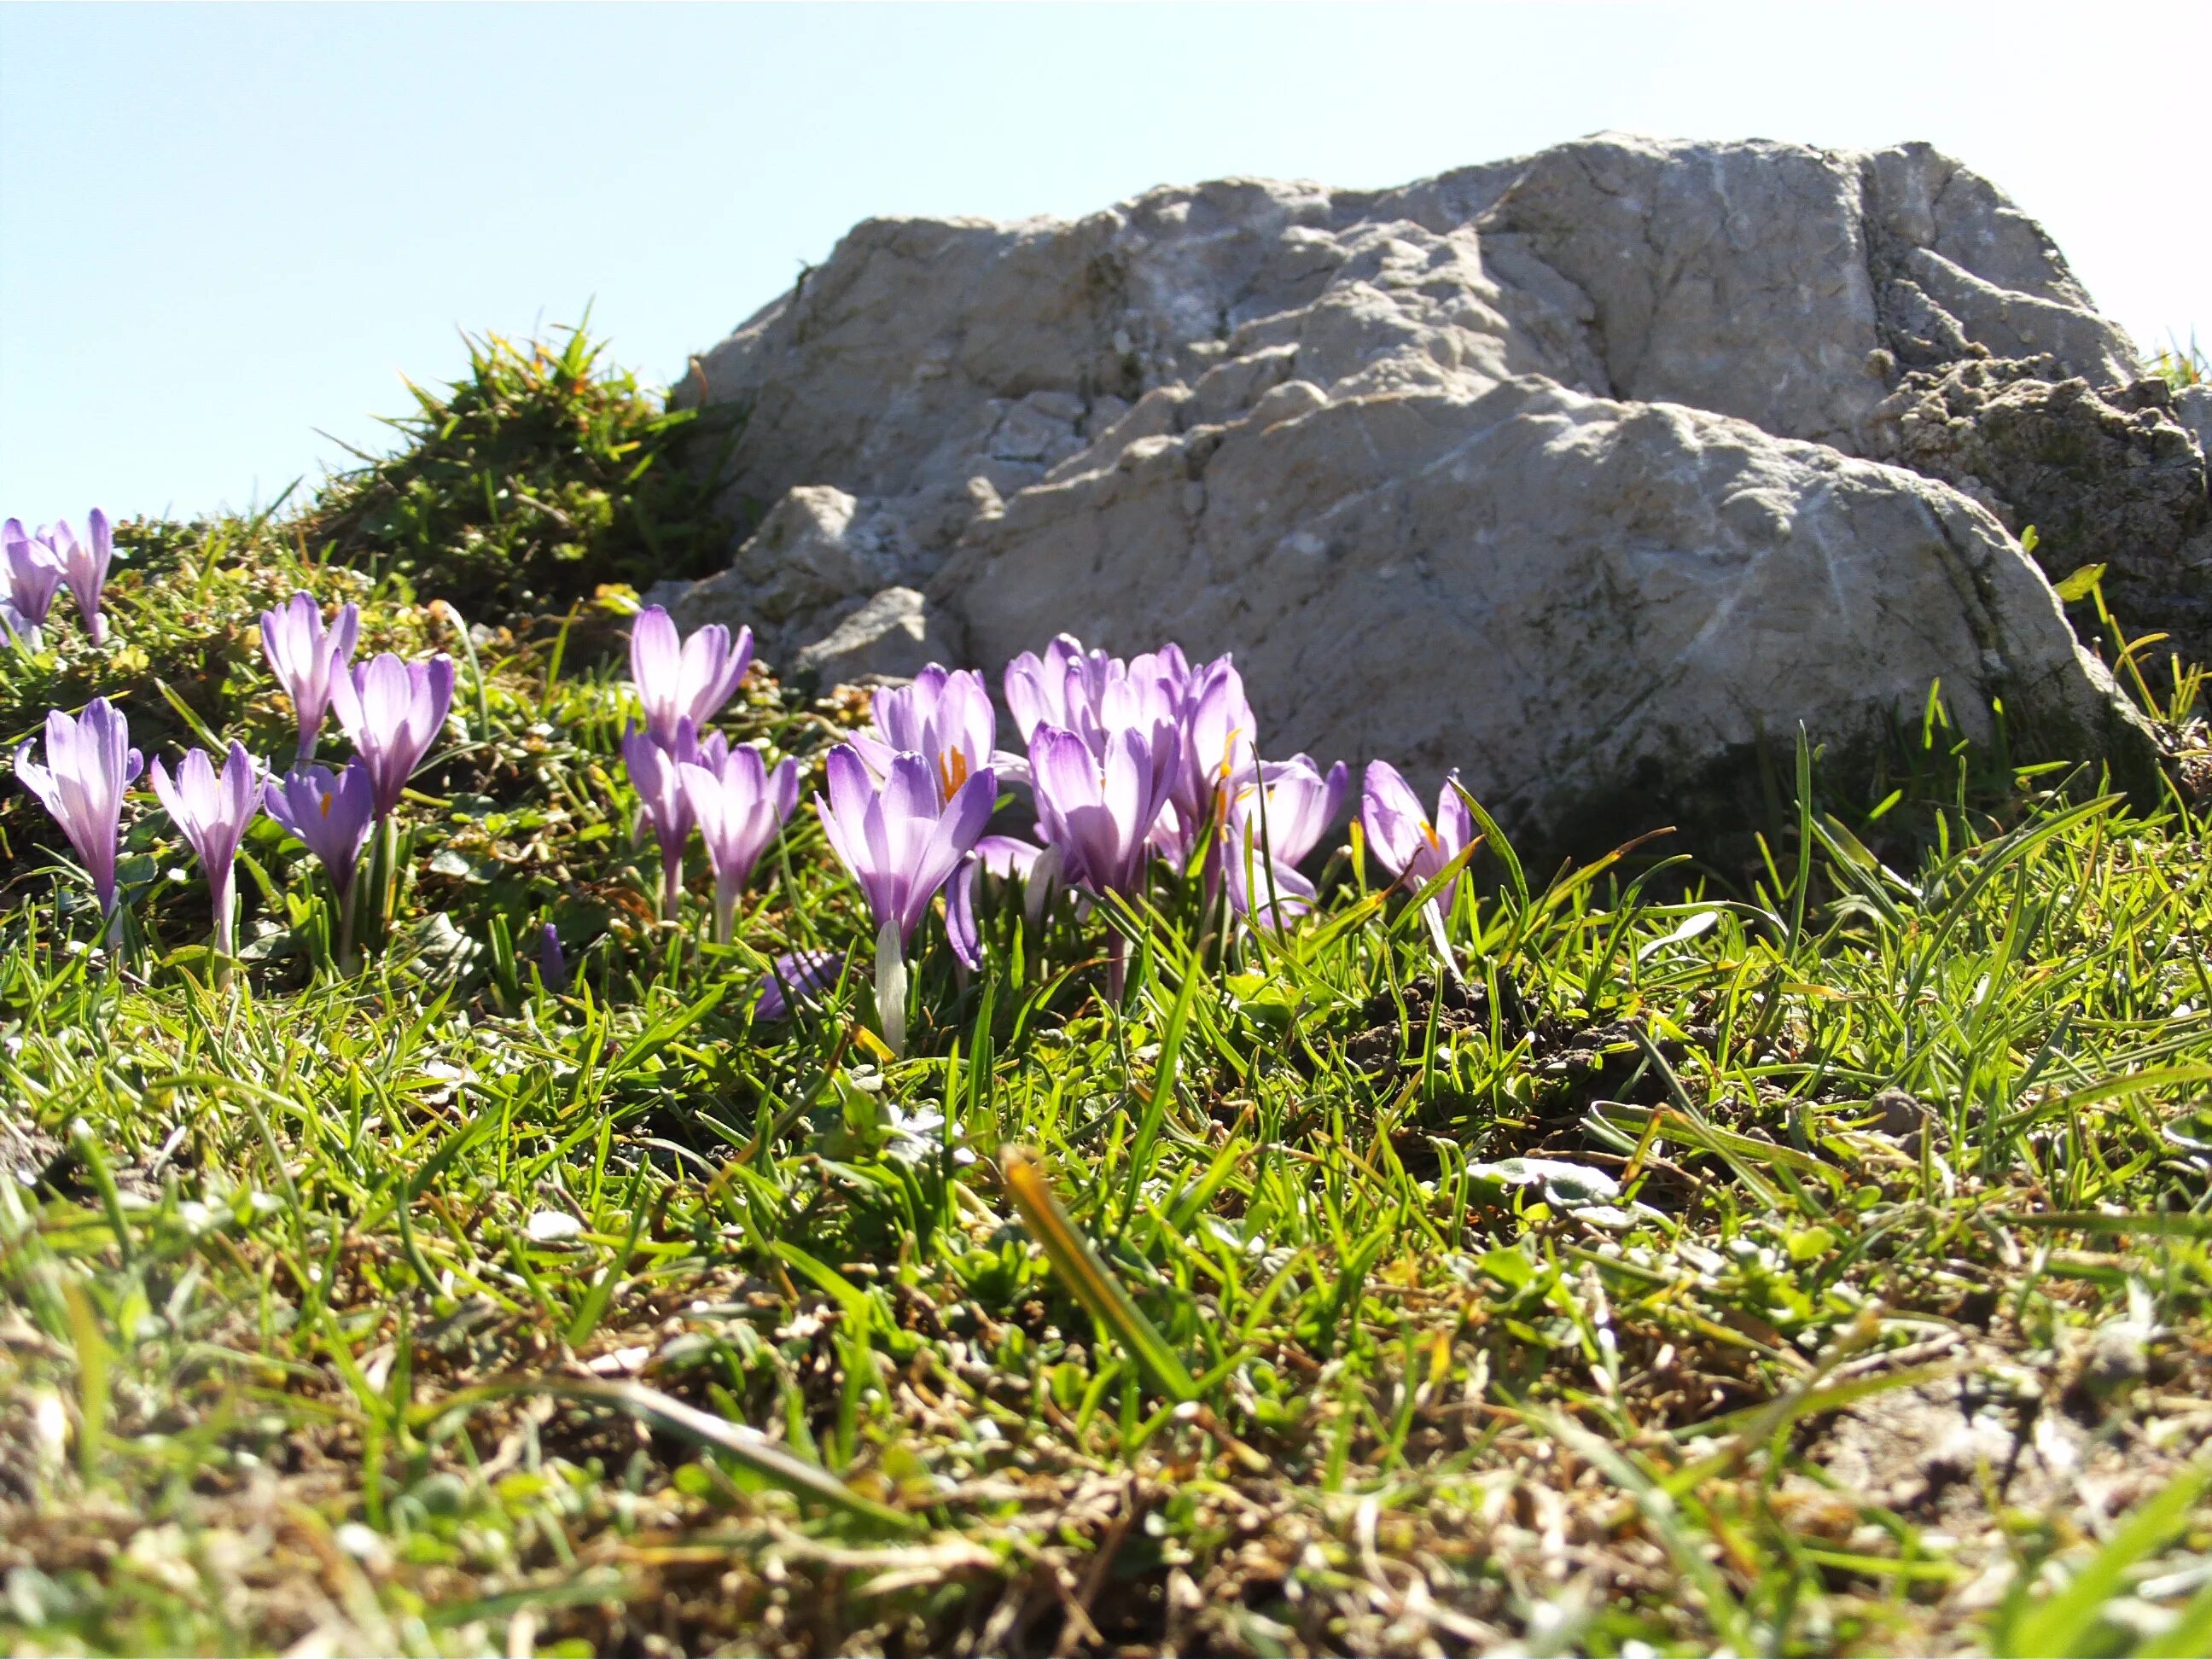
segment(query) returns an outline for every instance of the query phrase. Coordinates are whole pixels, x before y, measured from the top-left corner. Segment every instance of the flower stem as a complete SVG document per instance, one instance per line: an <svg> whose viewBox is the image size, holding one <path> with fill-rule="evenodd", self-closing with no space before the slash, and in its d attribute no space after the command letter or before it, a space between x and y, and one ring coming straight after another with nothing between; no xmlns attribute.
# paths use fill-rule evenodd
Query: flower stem
<svg viewBox="0 0 2212 1659"><path fill-rule="evenodd" d="M728 945L732 938L734 910L738 895L737 884L717 874L714 899L714 939L717 945Z"/></svg>
<svg viewBox="0 0 2212 1659"><path fill-rule="evenodd" d="M908 975L902 951L902 939L896 917L886 921L878 935L875 989L878 1015L885 1045L894 1059L902 1058L905 1051Z"/></svg>
<svg viewBox="0 0 2212 1659"><path fill-rule="evenodd" d="M370 888L369 902L372 942L380 945L388 939L396 908L398 856L398 828L395 816L387 815L377 823L368 873Z"/></svg>
<svg viewBox="0 0 2212 1659"><path fill-rule="evenodd" d="M210 887L214 915L216 947L218 959L216 969L218 979L228 981L234 951L234 878L232 870L224 870L210 875Z"/></svg>
<svg viewBox="0 0 2212 1659"><path fill-rule="evenodd" d="M1121 1006L1126 984L1127 939L1117 931L1110 935L1108 944L1108 972L1109 999L1117 1010Z"/></svg>
<svg viewBox="0 0 2212 1659"><path fill-rule="evenodd" d="M663 852L663 870L662 915L664 921L672 923L678 921L683 888L682 849L680 846L672 852Z"/></svg>
<svg viewBox="0 0 2212 1659"><path fill-rule="evenodd" d="M343 975L351 975L355 966L355 936L358 894L360 884L357 870L349 872L342 884L339 895L341 915L337 959L337 971Z"/></svg>

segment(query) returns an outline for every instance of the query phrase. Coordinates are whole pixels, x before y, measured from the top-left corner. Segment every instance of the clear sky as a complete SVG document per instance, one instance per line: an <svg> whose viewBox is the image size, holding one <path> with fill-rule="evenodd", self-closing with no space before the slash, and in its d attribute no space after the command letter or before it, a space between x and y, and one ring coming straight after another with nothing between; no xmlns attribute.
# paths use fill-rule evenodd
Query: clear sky
<svg viewBox="0 0 2212 1659"><path fill-rule="evenodd" d="M2212 6L1767 4L1747 6L170 6L0 4L0 512L30 518L248 505L342 455L324 433L371 447L406 399L398 376L438 381L459 369L459 328L518 332L592 313L618 357L659 383L821 258L850 222L874 213L1077 216L1157 184L1242 173L1381 186L1607 128L1860 147L1926 137L1992 177L2051 229L2098 301L2148 347L2197 331L2212 347L2212 143L2205 118Z"/></svg>

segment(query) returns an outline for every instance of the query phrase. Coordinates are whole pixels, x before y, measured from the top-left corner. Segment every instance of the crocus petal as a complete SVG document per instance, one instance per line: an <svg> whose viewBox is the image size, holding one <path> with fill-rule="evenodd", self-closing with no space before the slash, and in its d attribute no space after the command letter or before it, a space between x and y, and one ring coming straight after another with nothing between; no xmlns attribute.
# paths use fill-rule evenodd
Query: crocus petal
<svg viewBox="0 0 2212 1659"><path fill-rule="evenodd" d="M1455 857L1466 848L1474 835L1474 817L1457 787L1459 775L1455 770L1449 775L1441 790L1435 823L1444 859Z"/></svg>
<svg viewBox="0 0 2212 1659"><path fill-rule="evenodd" d="M779 1020L789 1016L792 1000L811 1001L818 992L835 984L842 976L848 959L844 955L826 950L806 950L778 955L763 981L753 1014L757 1020Z"/></svg>
<svg viewBox="0 0 2212 1659"><path fill-rule="evenodd" d="M1362 820L1367 840L1393 876L1404 876L1425 848L1426 821L1419 799L1395 767L1379 758L1367 763L1363 790Z"/></svg>
<svg viewBox="0 0 2212 1659"><path fill-rule="evenodd" d="M915 867L909 910L902 932L909 934L930 901L977 842L995 806L997 796L996 777L987 769L973 776L957 792L934 824Z"/></svg>
<svg viewBox="0 0 2212 1659"><path fill-rule="evenodd" d="M981 861L972 855L962 860L946 888L946 930L948 941L959 962L972 972L981 967L983 956L975 912L976 892L981 871Z"/></svg>

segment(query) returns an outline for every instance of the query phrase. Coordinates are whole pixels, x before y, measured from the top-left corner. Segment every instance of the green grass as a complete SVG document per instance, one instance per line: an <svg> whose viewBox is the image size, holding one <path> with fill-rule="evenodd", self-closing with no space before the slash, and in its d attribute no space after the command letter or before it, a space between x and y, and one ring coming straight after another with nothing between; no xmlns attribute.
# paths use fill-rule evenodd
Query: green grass
<svg viewBox="0 0 2212 1659"><path fill-rule="evenodd" d="M303 539L329 547L337 558L402 577L422 599L445 599L469 616L557 608L605 585L704 576L726 562L730 526L715 514L720 460L736 434L727 417L665 408L624 371L602 368L604 348L579 326L556 344L512 342L496 335L467 340L469 372L440 393L410 385L416 412L389 422L405 441L389 457L361 456L365 465L328 486L297 528Z"/></svg>
<svg viewBox="0 0 2212 1659"><path fill-rule="evenodd" d="M11 1651L319 1651L1256 1652L2197 1653L2212 1620L2203 1441L2212 1425L2212 899L2200 682L2176 667L2157 708L2181 756L2156 811L1962 748L1936 712L1869 794L1784 757L1751 869L1692 866L1681 847L1555 873L1491 859L1450 921L1469 983L1441 985L1419 919L1339 852L1321 911L1286 939L1221 940L1192 896L1163 881L1143 908L1024 932L1017 903L992 915L993 966L963 982L932 922L918 955L909 1060L884 1063L860 978L789 1025L755 1025L749 988L770 954L794 945L866 945L866 921L804 811L754 884L732 947L708 944L702 871L680 927L659 926L620 769L622 592L534 608L509 588L477 623L445 744L416 781L394 939L356 980L333 975L317 876L269 823L248 837L241 973L213 981L202 889L158 811L139 806L127 866L137 933L112 962L33 802L0 799L0 1623ZM325 503L289 520L127 527L104 652L61 621L40 659L0 654L0 726L12 742L52 702L123 696L141 741L169 752L198 726L280 750L288 719L255 653L252 616L297 584L365 604L365 642L459 651L456 624L393 560L315 538ZM725 725L816 765L862 700L800 699L758 673ZM516 947L550 917L568 942L575 988L551 995ZM1133 938L1124 1003L1104 1000L1106 928Z"/></svg>

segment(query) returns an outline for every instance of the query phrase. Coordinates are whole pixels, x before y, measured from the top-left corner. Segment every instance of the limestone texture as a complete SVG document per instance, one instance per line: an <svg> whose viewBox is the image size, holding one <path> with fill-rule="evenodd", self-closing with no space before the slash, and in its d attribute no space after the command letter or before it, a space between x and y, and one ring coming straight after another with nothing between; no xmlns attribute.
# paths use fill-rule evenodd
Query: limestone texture
<svg viewBox="0 0 2212 1659"><path fill-rule="evenodd" d="M1565 845L1718 799L1762 744L1788 746L1800 725L1839 753L1871 741L1940 684L1962 725L1986 734L2001 701L2014 749L2145 761L2150 739L2073 635L2048 581L2013 532L2037 522L2048 558L2096 545L2149 574L2143 593L2187 597L2203 483L2203 411L2185 396L2157 404L2126 335L2098 314L2045 235L1987 181L1923 144L1864 153L1605 135L1382 191L1241 179L1156 191L1077 222L876 219L854 227L819 268L691 364L682 398L745 407L730 503L755 526L726 572L681 597L679 617L752 622L770 659L841 673L927 647L989 670L1062 629L1123 651L1176 639L1194 653L1236 652L1274 751L1395 758L1431 776L1457 765L1512 830ZM2068 433L2130 529L2122 558L2100 507L2058 525L2070 473L2040 432Z"/></svg>

